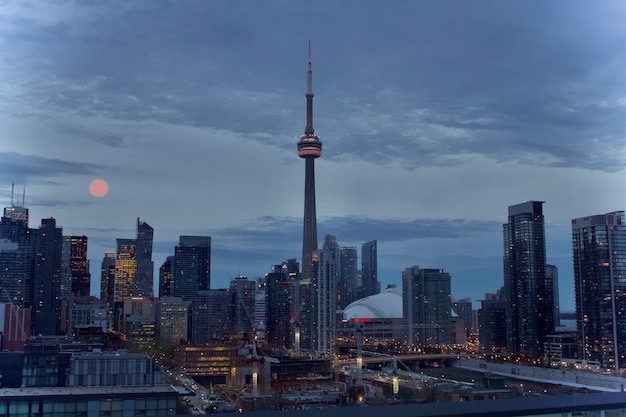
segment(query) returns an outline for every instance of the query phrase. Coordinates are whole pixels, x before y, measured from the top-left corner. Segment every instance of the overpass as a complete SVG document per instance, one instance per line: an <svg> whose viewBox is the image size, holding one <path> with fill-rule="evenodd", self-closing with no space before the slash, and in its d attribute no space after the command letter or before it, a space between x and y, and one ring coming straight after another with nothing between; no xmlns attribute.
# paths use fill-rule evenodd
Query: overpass
<svg viewBox="0 0 626 417"><path fill-rule="evenodd" d="M430 367L449 366L454 362L468 357L467 355L461 354L443 354L419 353L392 355L387 355L364 351L362 360L365 365L371 365L391 363L396 359L398 362L406 364L411 363L417 363L417 367ZM357 359L355 358L342 360L341 363L347 365L356 365ZM369 354L374 354L374 356L366 356Z"/></svg>

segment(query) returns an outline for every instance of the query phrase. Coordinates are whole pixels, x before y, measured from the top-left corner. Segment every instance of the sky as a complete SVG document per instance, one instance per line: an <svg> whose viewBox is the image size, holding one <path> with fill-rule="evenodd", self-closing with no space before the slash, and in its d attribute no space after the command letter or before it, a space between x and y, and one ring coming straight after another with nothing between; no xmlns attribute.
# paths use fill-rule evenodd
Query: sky
<svg viewBox="0 0 626 417"><path fill-rule="evenodd" d="M626 24L626 4L622 1L499 0L381 1L364 0L173 1L1 1L0 13L0 205L11 206L11 184L15 184L14 202L30 209L30 227L37 228L43 218L54 217L65 235L88 235L93 295L99 295L100 265L106 251L115 251L116 238L135 238L137 217L153 226L155 273L183 235L207 235L212 237L211 288L225 288L235 276L259 277L288 258L301 258L305 160L298 158L296 145L305 127L308 45L311 41L315 130L323 144L322 157L315 161L319 242L327 232L336 234L340 246L357 246L374 239L378 241L378 273L382 287L401 283L401 272L407 267L440 268L451 274L453 298L470 297L476 302L502 286L502 224L507 222L508 206L531 200L544 201L547 261L558 267L561 311L574 311L571 235L571 219L626 209ZM110 188L104 197L91 196L88 185L96 178L104 179Z"/></svg>

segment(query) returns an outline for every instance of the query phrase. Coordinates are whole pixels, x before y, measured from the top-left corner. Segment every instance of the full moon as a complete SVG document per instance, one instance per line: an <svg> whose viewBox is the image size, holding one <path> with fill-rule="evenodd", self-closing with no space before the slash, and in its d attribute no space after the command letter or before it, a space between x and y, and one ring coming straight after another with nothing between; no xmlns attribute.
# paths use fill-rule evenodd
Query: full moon
<svg viewBox="0 0 626 417"><path fill-rule="evenodd" d="M106 181L102 179L95 179L90 183L89 190L91 194L95 197L102 197L106 195L108 191L108 185Z"/></svg>

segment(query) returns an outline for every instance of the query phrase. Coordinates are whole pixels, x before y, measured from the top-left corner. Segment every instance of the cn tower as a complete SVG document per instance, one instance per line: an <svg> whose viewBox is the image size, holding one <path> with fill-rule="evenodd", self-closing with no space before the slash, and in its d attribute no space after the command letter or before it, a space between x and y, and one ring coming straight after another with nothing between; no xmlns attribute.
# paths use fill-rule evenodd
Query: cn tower
<svg viewBox="0 0 626 417"><path fill-rule="evenodd" d="M316 215L314 160L321 156L322 144L313 129L313 102L311 56L311 46L309 41L307 78L308 86L306 94L307 110L305 130L298 143L298 156L305 159L306 166L305 175L305 190L302 257L301 282L314 281L316 276L313 262L315 254L318 249ZM300 283L295 286L295 309L294 313L295 335L294 346L296 352L300 352L301 337L300 330L302 318L302 310L307 303L302 297ZM309 341L312 323L308 323L309 319L305 325L305 338ZM307 290L307 298L312 296Z"/></svg>
<svg viewBox="0 0 626 417"><path fill-rule="evenodd" d="M304 213L303 236L302 269L302 279L305 280L314 278L313 261L313 257L318 248L317 236L316 213L315 188L314 160L321 156L322 143L314 132L313 123L313 99L314 95L312 90L311 50L309 41L308 67L307 71L308 85L306 96L307 109L305 130L298 143L298 154L300 158L304 158L306 163L305 178L305 192Z"/></svg>

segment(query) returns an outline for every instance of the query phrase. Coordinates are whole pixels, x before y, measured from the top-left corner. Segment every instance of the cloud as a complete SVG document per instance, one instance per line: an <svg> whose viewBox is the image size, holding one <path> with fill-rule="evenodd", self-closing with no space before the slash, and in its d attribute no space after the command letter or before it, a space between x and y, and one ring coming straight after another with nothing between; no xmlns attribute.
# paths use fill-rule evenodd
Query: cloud
<svg viewBox="0 0 626 417"><path fill-rule="evenodd" d="M26 155L14 152L0 152L0 175L4 180L6 185L11 182L24 183L34 180L46 179L52 177L56 177L67 174L90 175L100 167L95 164L75 162L33 155Z"/></svg>
<svg viewBox="0 0 626 417"><path fill-rule="evenodd" d="M258 14L239 4L220 5L196 3L185 7L163 4L134 4L118 7L106 2L73 7L63 2L49 8L48 18L15 17L5 34L5 45L20 45L8 49L12 64L4 67L8 75L22 74L25 81L8 91L22 102L8 111L76 116L103 116L112 120L150 121L231 131L263 144L282 145L302 132L304 121L304 98L292 92L305 87L304 52L302 62L293 63L297 39L281 40L276 34L299 27L291 17L311 13L311 19L323 18L335 38L320 37L314 44L314 89L316 93L316 125L327 150L325 159L361 159L377 164L398 163L411 170L426 166L458 166L460 154L474 153L499 161L513 161L532 166L575 167L616 173L625 163L623 107L619 103L626 80L618 64L626 58L622 48L597 48L615 44L625 33L611 7L599 7L589 14L586 7L560 8L552 4L530 5L515 2L505 8L485 1L478 10L456 1L451 9L415 3L381 7L373 2L357 8L346 6L327 16L328 9L281 2L271 3L264 12L279 18L274 31L259 31ZM123 146L125 140L116 132L89 133L66 127L66 131L109 146ZM384 15L397 24L376 28L351 24L351 31L338 31L349 22L367 22L375 15ZM552 22L563 18L586 27L590 31L566 31ZM605 22L606 30L589 24L595 20ZM301 74L301 84L295 84L295 73Z"/></svg>
<svg viewBox="0 0 626 417"><path fill-rule="evenodd" d="M480 234L501 233L502 223L493 221L458 219L435 219L431 218L411 219L395 219L371 218L360 216L338 216L336 217L318 218L318 237L320 241L325 233L336 234L341 246L345 242L352 245L356 242L363 242L371 240L376 240L380 242L401 242L407 240L448 239L455 239ZM222 242L235 242L239 250L248 249L262 250L270 240L276 247L297 247L302 238L302 218L264 216L246 223L215 230L209 233L215 239L215 243Z"/></svg>

